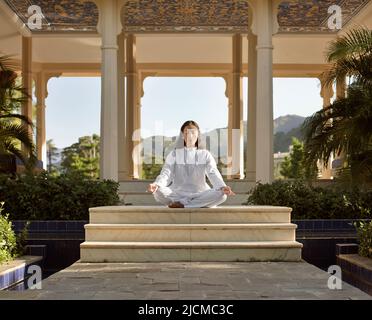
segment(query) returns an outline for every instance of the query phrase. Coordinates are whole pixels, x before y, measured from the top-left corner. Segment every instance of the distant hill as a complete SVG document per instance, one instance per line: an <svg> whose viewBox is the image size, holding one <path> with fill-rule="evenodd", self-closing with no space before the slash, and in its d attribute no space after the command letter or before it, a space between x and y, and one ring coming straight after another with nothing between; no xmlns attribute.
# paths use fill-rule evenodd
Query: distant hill
<svg viewBox="0 0 372 320"><path fill-rule="evenodd" d="M274 153L281 152L288 152L292 141L292 137L295 137L300 140L303 140L303 136L301 132L301 127L306 118L296 115L287 115L279 117L274 120Z"/></svg>
<svg viewBox="0 0 372 320"><path fill-rule="evenodd" d="M273 125L274 127L274 152L288 152L292 136L293 136L301 140L303 139L300 132L300 127L306 118L296 115L286 115L274 119ZM218 128L207 132L203 132L204 135L209 136L212 141L220 140L220 145L219 156L224 157L227 153L227 127L222 128ZM175 140L176 136L171 137L161 136L151 136L141 140L142 141L144 149L148 151L153 149L155 145L155 140L159 142L164 139L164 147L166 148L164 155L168 153L170 147ZM54 165L59 166L61 162L63 148L59 148L56 153L56 157L53 162ZM247 121L243 121L243 126L244 144L246 144L247 136ZM213 145L213 142L209 143L207 139L207 145Z"/></svg>
<svg viewBox="0 0 372 320"><path fill-rule="evenodd" d="M304 140L300 131L300 127L306 118L296 115L286 115L274 119L274 152L288 152L291 141L293 136L300 140ZM220 145L219 156L225 157L227 153L227 127L222 128L218 128L207 132L203 132L204 135L213 139L220 139ZM144 149L148 151L153 149L155 145L155 141L160 141L164 139L164 145L166 148L164 155L168 154L168 147L175 141L176 137L151 136L144 139L142 141ZM247 135L247 122L243 121L244 143L246 143ZM207 146L209 144L207 139Z"/></svg>
<svg viewBox="0 0 372 320"><path fill-rule="evenodd" d="M304 122L305 118L297 115L285 115L287 116L282 116L275 119L274 122L274 134L278 132L282 132L287 133L291 130L300 126Z"/></svg>

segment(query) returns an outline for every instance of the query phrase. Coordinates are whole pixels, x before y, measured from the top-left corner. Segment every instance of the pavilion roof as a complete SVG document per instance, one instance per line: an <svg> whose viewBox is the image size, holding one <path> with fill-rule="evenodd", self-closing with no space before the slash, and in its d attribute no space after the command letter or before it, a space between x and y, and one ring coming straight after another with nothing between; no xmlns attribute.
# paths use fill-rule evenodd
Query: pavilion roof
<svg viewBox="0 0 372 320"><path fill-rule="evenodd" d="M157 32L246 32L248 24L248 0L186 0L178 1L156 0L128 0L121 13L125 31L138 33ZM31 4L40 6L44 17L42 30L31 30L36 33L45 32L77 32L96 33L96 27L98 20L98 9L93 2L82 2L70 0L4 0L11 9L16 13L23 23L28 23L28 8ZM279 6L278 15L279 33L332 33L338 31L329 29L327 25L328 13L328 7L335 4L342 8L343 25L351 19L371 0L300 0L293 2L284 0Z"/></svg>

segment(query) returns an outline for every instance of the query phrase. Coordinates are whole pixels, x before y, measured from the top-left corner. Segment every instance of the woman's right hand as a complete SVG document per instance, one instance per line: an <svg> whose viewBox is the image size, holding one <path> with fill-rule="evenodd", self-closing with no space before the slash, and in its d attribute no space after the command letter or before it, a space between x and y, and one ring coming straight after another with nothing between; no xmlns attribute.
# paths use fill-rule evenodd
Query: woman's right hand
<svg viewBox="0 0 372 320"><path fill-rule="evenodd" d="M159 186L155 183L152 183L148 185L147 191L153 193L157 191L155 190L157 190Z"/></svg>

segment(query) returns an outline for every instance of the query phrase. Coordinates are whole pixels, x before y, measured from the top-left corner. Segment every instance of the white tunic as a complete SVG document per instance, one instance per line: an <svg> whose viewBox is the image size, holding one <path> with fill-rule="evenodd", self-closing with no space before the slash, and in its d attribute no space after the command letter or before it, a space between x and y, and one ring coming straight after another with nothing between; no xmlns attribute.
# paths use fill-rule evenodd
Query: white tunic
<svg viewBox="0 0 372 320"><path fill-rule="evenodd" d="M209 185L206 182L205 176L207 175L209 180L213 186L213 189L217 190L226 185L217 167L215 159L207 149L198 149L195 147L184 147L175 149L167 155L164 166L154 182L160 186L167 186L178 194L190 196L190 195L211 189Z"/></svg>

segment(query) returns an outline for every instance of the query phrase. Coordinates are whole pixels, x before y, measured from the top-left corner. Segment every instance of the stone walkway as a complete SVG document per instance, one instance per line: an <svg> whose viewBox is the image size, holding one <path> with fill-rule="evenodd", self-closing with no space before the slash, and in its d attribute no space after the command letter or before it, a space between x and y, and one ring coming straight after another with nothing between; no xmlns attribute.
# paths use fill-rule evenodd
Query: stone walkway
<svg viewBox="0 0 372 320"><path fill-rule="evenodd" d="M0 299L146 299L273 299L372 299L372 297L358 289L344 282L341 290L331 290L327 288L328 273L306 262L217 262L185 262L143 263L76 263L42 281L42 290L10 291L0 291Z"/></svg>

